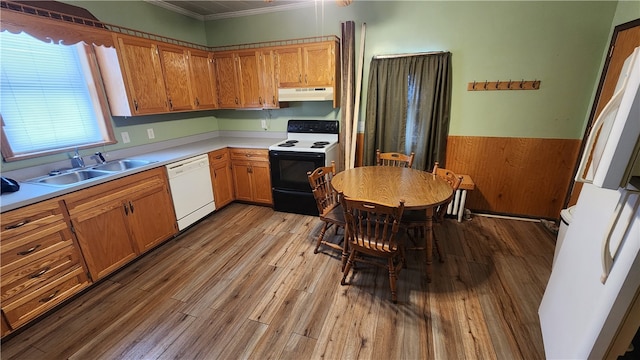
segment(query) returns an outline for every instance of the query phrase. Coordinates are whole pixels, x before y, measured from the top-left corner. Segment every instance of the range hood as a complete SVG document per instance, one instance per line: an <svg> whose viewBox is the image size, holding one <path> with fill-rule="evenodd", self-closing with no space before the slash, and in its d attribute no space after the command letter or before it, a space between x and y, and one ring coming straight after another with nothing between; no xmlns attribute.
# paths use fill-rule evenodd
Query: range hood
<svg viewBox="0 0 640 360"><path fill-rule="evenodd" d="M307 101L333 101L334 91L333 87L317 87L315 88L290 88L278 89L278 97L280 102Z"/></svg>

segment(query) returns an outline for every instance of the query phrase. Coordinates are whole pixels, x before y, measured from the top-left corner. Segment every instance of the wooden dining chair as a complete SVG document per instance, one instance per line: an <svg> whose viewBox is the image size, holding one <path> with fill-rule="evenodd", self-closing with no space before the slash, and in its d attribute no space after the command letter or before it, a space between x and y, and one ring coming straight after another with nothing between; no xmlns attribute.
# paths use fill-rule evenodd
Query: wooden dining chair
<svg viewBox="0 0 640 360"><path fill-rule="evenodd" d="M415 154L416 153L412 152L408 155L400 153L394 152L390 152L382 153L378 148L376 151L376 162L378 166L391 166L404 167L411 168L414 160Z"/></svg>
<svg viewBox="0 0 640 360"><path fill-rule="evenodd" d="M343 274L341 285L347 285L346 278L356 262L367 263L387 268L390 283L392 302L397 302L396 284L398 275L405 262L403 242L399 240L400 219L404 210L404 204L403 200L396 206L377 203L356 199L342 197L345 213L346 227L345 232L346 236L345 241L348 245L349 255ZM386 263L382 263L374 258L386 259ZM363 254L370 257L359 256Z"/></svg>
<svg viewBox="0 0 640 360"><path fill-rule="evenodd" d="M408 233L413 229L413 238L410 237L411 241L415 243L415 239L420 233L420 237L425 238L426 222L426 211L422 210L413 210L405 212L405 213L402 219L402 226L406 229ZM440 168L438 162L435 163L432 174L441 178L447 182L451 187L454 194L459 187L462 181L462 176L457 175L452 171L444 168ZM437 224L443 222L450 201L438 206L434 211L433 221ZM440 262L444 262L444 257L437 237L433 236L435 246ZM424 247L414 246L410 248L419 250L424 249Z"/></svg>
<svg viewBox="0 0 640 360"><path fill-rule="evenodd" d="M309 182L318 208L320 220L324 222L323 226L318 237L314 253L318 253L320 246L325 245L336 250L341 251L342 257L343 267L346 262L347 254L344 246L336 243L324 240L324 236L326 232L331 226L335 225L335 230L337 235L338 228L345 228L344 210L338 198L338 194L331 185L331 181L335 173L335 163L333 160L330 167L318 167L312 172L307 173Z"/></svg>

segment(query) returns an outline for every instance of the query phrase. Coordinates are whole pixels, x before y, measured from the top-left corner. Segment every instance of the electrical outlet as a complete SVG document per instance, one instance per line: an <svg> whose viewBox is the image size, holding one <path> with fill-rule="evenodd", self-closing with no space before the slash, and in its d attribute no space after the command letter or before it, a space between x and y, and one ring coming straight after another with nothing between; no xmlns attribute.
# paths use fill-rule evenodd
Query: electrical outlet
<svg viewBox="0 0 640 360"><path fill-rule="evenodd" d="M261 127L265 130L267 130L267 124L265 119L262 119L261 122Z"/></svg>
<svg viewBox="0 0 640 360"><path fill-rule="evenodd" d="M155 137L153 128L148 128L147 130L148 138L150 139L154 139Z"/></svg>
<svg viewBox="0 0 640 360"><path fill-rule="evenodd" d="M123 143L130 143L130 138L128 132L121 132L121 135Z"/></svg>

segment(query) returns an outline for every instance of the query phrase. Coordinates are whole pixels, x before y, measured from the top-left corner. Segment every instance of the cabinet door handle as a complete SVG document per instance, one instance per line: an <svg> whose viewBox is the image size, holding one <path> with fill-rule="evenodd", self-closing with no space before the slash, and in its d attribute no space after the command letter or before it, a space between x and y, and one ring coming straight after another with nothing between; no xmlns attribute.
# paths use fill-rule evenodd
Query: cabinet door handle
<svg viewBox="0 0 640 360"><path fill-rule="evenodd" d="M262 98L260 95L259 98L259 104L261 104L262 106L263 102Z"/></svg>
<svg viewBox="0 0 640 360"><path fill-rule="evenodd" d="M134 106L134 108L137 113L138 110L138 103L136 99L133 100Z"/></svg>
<svg viewBox="0 0 640 360"><path fill-rule="evenodd" d="M5 227L5 230L15 229L23 226L30 222L28 219L23 220L15 224L9 225Z"/></svg>
<svg viewBox="0 0 640 360"><path fill-rule="evenodd" d="M305 84L308 84L307 75L306 73L305 76Z"/></svg>
<svg viewBox="0 0 640 360"><path fill-rule="evenodd" d="M235 104L238 104L239 102L238 98L236 96L235 100Z"/></svg>
<svg viewBox="0 0 640 360"><path fill-rule="evenodd" d="M275 105L276 104L275 100L275 96L273 96L272 99L272 104Z"/></svg>
<svg viewBox="0 0 640 360"><path fill-rule="evenodd" d="M30 275L29 277L32 279L37 278L43 275L48 271L51 269L49 267L45 267L39 271Z"/></svg>
<svg viewBox="0 0 640 360"><path fill-rule="evenodd" d="M302 76L303 75L299 74L299 83L303 82L302 81Z"/></svg>
<svg viewBox="0 0 640 360"><path fill-rule="evenodd" d="M169 100L169 106L170 110L173 110L172 100L170 98Z"/></svg>
<svg viewBox="0 0 640 360"><path fill-rule="evenodd" d="M129 209L127 205L128 204L124 204L124 207L125 215L128 215L129 213Z"/></svg>
<svg viewBox="0 0 640 360"><path fill-rule="evenodd" d="M41 245L39 244L37 245L32 247L24 251L21 251L16 254L22 256L32 253L38 249Z"/></svg>
<svg viewBox="0 0 640 360"><path fill-rule="evenodd" d="M132 203L132 202L129 201L129 205L131 214L135 213L134 212L134 207Z"/></svg>
<svg viewBox="0 0 640 360"><path fill-rule="evenodd" d="M45 303L53 299L59 292L59 290L56 290L55 292L44 298L40 299L40 302Z"/></svg>

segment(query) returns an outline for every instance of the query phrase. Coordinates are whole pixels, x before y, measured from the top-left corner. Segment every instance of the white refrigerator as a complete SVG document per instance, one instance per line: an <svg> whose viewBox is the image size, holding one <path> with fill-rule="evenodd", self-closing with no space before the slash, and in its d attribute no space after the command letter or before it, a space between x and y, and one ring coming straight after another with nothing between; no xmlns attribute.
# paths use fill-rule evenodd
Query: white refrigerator
<svg viewBox="0 0 640 360"><path fill-rule="evenodd" d="M640 214L638 210L640 203L640 177L638 171L640 139L640 48L636 48L633 54L627 59L612 99L595 122L575 180L585 182L573 213L573 219L566 232L565 237L554 261L552 272L539 308L539 316L546 357L550 359L601 359L607 355L611 344L624 320L629 318L630 307L638 302L637 296L640 285Z"/></svg>

